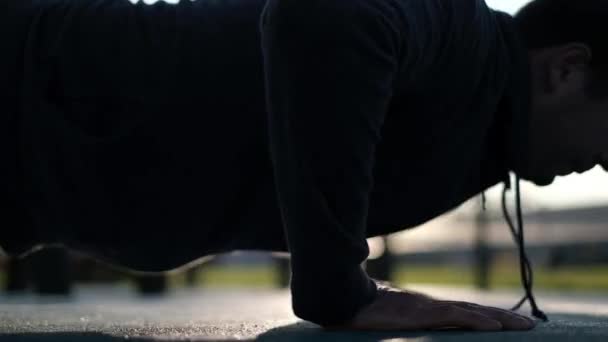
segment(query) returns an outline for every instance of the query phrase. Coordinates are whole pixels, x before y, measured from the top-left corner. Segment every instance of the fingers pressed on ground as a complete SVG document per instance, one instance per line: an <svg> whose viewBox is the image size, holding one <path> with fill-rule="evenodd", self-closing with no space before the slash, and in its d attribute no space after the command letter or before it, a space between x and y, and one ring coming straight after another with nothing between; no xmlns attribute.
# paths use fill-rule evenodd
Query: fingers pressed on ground
<svg viewBox="0 0 608 342"><path fill-rule="evenodd" d="M499 308L497 307L487 306L469 302L457 301L440 301L443 303L461 306L466 309L470 309L479 310L481 309L486 310L490 310L494 312L498 312L515 316L534 322L534 319L526 315L518 313L514 311L506 309Z"/></svg>
<svg viewBox="0 0 608 342"><path fill-rule="evenodd" d="M473 311L454 305L439 305L429 310L428 315L421 319L425 320L421 324L427 328L432 329L442 329L448 327L454 327L482 331L497 331L502 330L503 326L499 321L478 312Z"/></svg>
<svg viewBox="0 0 608 342"><path fill-rule="evenodd" d="M477 312L499 321L503 325L503 329L508 330L528 330L533 328L536 326L536 322L530 318L508 310L492 307L485 306L473 303L453 301L450 302L450 304L469 310Z"/></svg>

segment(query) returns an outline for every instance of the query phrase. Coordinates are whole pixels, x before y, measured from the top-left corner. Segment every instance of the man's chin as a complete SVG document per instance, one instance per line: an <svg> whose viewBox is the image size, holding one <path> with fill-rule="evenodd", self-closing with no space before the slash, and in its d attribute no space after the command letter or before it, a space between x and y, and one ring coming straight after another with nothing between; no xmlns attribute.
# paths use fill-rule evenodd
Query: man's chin
<svg viewBox="0 0 608 342"><path fill-rule="evenodd" d="M545 186L549 185L553 183L556 177L555 175L548 175L541 172L535 172L531 170L526 171L522 169L518 174L521 179L528 181L538 186Z"/></svg>
<svg viewBox="0 0 608 342"><path fill-rule="evenodd" d="M549 185L553 183L556 177L554 176L538 176L536 177L531 178L533 179L529 179L531 182L538 186L545 186Z"/></svg>

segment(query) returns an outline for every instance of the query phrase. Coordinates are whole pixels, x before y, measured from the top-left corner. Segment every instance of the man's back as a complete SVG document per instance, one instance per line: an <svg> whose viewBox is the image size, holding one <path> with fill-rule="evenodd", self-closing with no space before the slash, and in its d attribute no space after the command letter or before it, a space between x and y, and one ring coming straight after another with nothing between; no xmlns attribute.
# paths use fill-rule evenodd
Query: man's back
<svg viewBox="0 0 608 342"><path fill-rule="evenodd" d="M196 234L191 247L197 254L158 264L148 259L140 261L160 269L186 262L202 251L209 253L234 241L235 231L247 229L261 221L275 228L268 232L269 248L284 249L276 201L273 196L270 162L267 151L263 72L259 28L259 17L265 0L213 1L183 1L178 4L134 5L125 0L74 1L56 0L36 3L28 12L26 51L21 78L24 111L20 111L20 135L27 200L36 214L35 219L55 235L62 231L79 242L95 242L94 250L105 245L137 251L139 242L147 248L170 248L171 242L183 244L184 234ZM46 231L38 233L45 239L56 239ZM232 234L224 229L216 230L212 227L233 227Z"/></svg>

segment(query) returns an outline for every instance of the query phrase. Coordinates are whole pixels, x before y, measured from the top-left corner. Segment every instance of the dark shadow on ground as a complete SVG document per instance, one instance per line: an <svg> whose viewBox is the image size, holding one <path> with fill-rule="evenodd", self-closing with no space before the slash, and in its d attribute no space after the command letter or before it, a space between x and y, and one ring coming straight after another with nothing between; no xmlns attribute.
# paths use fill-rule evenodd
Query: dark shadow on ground
<svg viewBox="0 0 608 342"><path fill-rule="evenodd" d="M269 342L288 341L292 342L317 341L321 342L326 341L376 342L389 340L403 342L409 341L424 342L448 342L452 341L465 342L483 342L490 341L494 342L507 341L550 341L554 342L565 341L580 341L590 342L592 341L608 341L608 317L603 316L563 314L555 313L550 315L550 322L539 322L536 328L530 331L478 332L459 330L431 331L385 333L381 332L361 332L355 333L349 332L327 331L305 322L274 328L258 336L256 341Z"/></svg>
<svg viewBox="0 0 608 342"><path fill-rule="evenodd" d="M602 316L562 314L551 314L549 323L539 323L535 330L519 332L475 332L459 330L441 331L395 332L390 333L376 332L358 332L326 331L313 324L302 322L270 329L253 339L224 339L188 336L188 331L184 331L185 336L173 339L149 337L137 337L131 336L127 339L122 336L114 336L96 332L86 333L64 332L0 334L0 342L31 342L35 341L50 342L108 342L131 341L137 342L170 341L188 341L199 342L222 341L297 342L322 341L375 342L390 340L394 342L405 342L409 341L424 342L443 342L447 341L470 342L490 341L494 342L507 341L550 341L554 342L567 341L603 342L608 340L608 317ZM146 334L139 329L138 334Z"/></svg>
<svg viewBox="0 0 608 342"><path fill-rule="evenodd" d="M102 333L97 333L93 332L89 333L61 332L50 332L48 333L26 333L4 334L0 334L0 342L123 342L127 341L132 342L158 342L181 341L207 342L218 341L224 342L241 341L254 341L252 340L225 339L207 338L195 338L189 339L187 338L174 339L146 337L120 337Z"/></svg>

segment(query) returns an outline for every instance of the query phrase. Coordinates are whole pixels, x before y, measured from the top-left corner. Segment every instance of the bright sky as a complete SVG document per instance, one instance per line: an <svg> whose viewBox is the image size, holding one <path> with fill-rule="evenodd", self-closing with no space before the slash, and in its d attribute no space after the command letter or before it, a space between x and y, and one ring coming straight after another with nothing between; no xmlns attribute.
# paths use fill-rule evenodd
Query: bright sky
<svg viewBox="0 0 608 342"><path fill-rule="evenodd" d="M530 1L528 0L486 0L486 2L490 7L504 11L513 14L521 7Z"/></svg>
<svg viewBox="0 0 608 342"><path fill-rule="evenodd" d="M529 183L522 184L522 193L525 194L525 201L529 204L535 207L542 207L551 208L581 206L601 204L608 204L608 173L599 167L597 167L581 175L576 174L563 177L558 177L554 183L549 186L543 187L537 187ZM490 7L504 11L513 14L521 7L530 1L528 0L485 0ZM493 198L499 198L499 193L498 189L494 189L489 196Z"/></svg>

